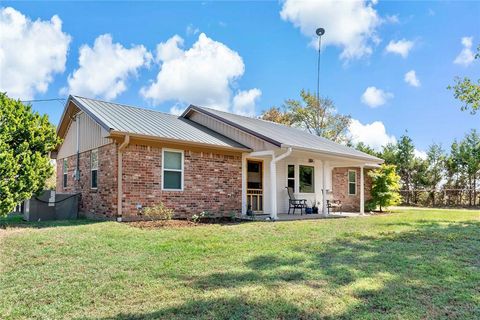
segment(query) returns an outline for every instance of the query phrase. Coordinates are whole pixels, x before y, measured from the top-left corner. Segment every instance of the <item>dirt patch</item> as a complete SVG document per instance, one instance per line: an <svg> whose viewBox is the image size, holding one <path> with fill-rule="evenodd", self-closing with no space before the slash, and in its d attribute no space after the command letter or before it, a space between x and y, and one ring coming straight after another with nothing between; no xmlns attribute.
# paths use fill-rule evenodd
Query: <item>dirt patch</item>
<svg viewBox="0 0 480 320"><path fill-rule="evenodd" d="M127 222L130 226L142 229L148 229L169 228L178 228L193 227L201 225L202 224L197 223L187 220L157 220L155 221L143 221Z"/></svg>

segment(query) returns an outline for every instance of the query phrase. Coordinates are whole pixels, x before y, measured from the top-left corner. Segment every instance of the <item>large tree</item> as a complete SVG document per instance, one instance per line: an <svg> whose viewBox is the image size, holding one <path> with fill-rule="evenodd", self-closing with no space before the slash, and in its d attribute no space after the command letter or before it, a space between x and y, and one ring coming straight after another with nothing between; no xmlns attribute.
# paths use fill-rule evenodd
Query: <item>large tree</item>
<svg viewBox="0 0 480 320"><path fill-rule="evenodd" d="M470 110L471 114L475 114L480 107L480 79L474 80L467 77L462 78L457 76L454 80L455 84L453 86L449 85L447 88L450 90L453 90L455 99L460 100L463 104L461 108L462 111L466 110ZM480 44L477 48L477 52L474 59L480 59Z"/></svg>
<svg viewBox="0 0 480 320"><path fill-rule="evenodd" d="M6 94L0 92L0 216L8 214L20 202L39 192L44 188L46 179L51 175L53 168L49 161L49 154L60 141L56 134L55 128L49 121L47 116L32 111L31 106L25 105L19 101L8 98Z"/></svg>
<svg viewBox="0 0 480 320"><path fill-rule="evenodd" d="M415 149L411 138L405 134L401 138L397 144L396 163L397 167L397 171L401 178L403 189L407 190L406 197L406 203L409 204L410 202L410 197L409 192L412 186L412 177L414 170L414 161L415 157L414 152Z"/></svg>
<svg viewBox="0 0 480 320"><path fill-rule="evenodd" d="M427 165L427 169L424 175L425 177L427 187L430 189L430 197L432 201L432 205L435 206L435 193L437 190L444 175L445 165L445 160L446 158L444 150L440 144L433 143L433 144L429 146L427 153L427 159L426 161Z"/></svg>
<svg viewBox="0 0 480 320"><path fill-rule="evenodd" d="M338 142L344 143L349 140L347 132L351 120L350 116L339 114L336 109L334 102L330 99L322 97L319 99L308 91L302 90L300 93L301 100L291 99L286 100L282 109L275 107L270 108L262 113L261 118L267 120L302 128L313 134Z"/></svg>

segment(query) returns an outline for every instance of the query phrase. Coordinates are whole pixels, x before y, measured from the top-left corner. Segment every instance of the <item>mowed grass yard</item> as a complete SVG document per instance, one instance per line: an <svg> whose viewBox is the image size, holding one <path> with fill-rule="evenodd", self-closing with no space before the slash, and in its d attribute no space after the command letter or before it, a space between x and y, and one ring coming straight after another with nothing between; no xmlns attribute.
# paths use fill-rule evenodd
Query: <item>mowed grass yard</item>
<svg viewBox="0 0 480 320"><path fill-rule="evenodd" d="M266 223L262 222L231 225L204 225L195 227L146 230L133 227L125 223L80 221L31 224L10 224L6 219L0 222L0 319L72 319L288 319L480 319L480 211L403 209L389 215L341 219Z"/></svg>

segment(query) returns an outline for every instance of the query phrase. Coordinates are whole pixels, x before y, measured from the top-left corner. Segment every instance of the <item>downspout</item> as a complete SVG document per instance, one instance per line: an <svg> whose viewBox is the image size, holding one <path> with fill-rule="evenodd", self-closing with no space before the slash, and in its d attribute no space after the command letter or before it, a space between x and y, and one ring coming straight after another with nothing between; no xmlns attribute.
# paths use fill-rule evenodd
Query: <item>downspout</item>
<svg viewBox="0 0 480 320"><path fill-rule="evenodd" d="M277 214L276 187L276 174L277 176L276 169L276 163L281 160L288 156L292 153L292 149L293 148L289 147L286 152L281 155L277 157L275 155L273 152L271 153L272 159L270 163L270 179L271 187L270 185L271 199L271 213L270 218L275 221L278 217Z"/></svg>
<svg viewBox="0 0 480 320"><path fill-rule="evenodd" d="M130 141L130 137L129 135L125 135L124 140L120 145L118 148L118 157L117 180L117 221L120 222L122 221L122 211L123 185L123 151L128 145Z"/></svg>

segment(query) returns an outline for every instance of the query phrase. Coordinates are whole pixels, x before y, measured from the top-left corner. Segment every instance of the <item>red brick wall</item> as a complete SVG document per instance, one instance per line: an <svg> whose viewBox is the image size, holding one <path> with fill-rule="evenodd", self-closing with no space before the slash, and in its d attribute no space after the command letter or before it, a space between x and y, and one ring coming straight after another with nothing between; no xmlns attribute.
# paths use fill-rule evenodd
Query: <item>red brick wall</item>
<svg viewBox="0 0 480 320"><path fill-rule="evenodd" d="M109 144L98 148L98 158L99 162L98 177L98 189L91 189L90 160L91 151L80 153L80 181L75 181L73 175L76 167L77 155L67 157L68 165L68 171L67 188L63 188L63 159L57 159L57 173L56 190L60 193L70 193L81 192L82 196L80 203L80 211L85 214L94 215L98 217L114 218L117 212L117 168L116 163L117 159L116 144Z"/></svg>
<svg viewBox="0 0 480 320"><path fill-rule="evenodd" d="M138 203L143 207L152 206L162 201L168 207L173 209L176 217L184 218L205 211L228 214L233 211L237 213L241 211L241 154L232 155L220 153L194 151L184 148L184 191L163 191L161 184L162 148L137 145L130 145L123 151L123 220L130 220L142 219L136 207ZM67 188L63 188L63 159L57 159L57 191L66 193L81 192L82 196L80 209L83 213L106 218L114 218L117 213L117 144L110 144L99 148L98 189L90 189L90 151L80 153L80 181L74 181L73 175L76 164L76 156L68 157L68 181Z"/></svg>
<svg viewBox="0 0 480 320"><path fill-rule="evenodd" d="M227 154L197 151L184 148L184 191L164 191L161 186L162 162L162 149L158 147L153 147L138 145L128 145L123 154L123 216L126 221L141 218L138 214L137 204L146 207L157 204L161 201L168 207L174 209L175 216L184 218L205 211L213 213L229 213L233 211L237 213L241 211L241 154L231 155Z"/></svg>
<svg viewBox="0 0 480 320"><path fill-rule="evenodd" d="M359 212L360 208L360 168L350 167L352 168L334 168L332 172L332 184L333 200L340 200L342 203L342 210L348 212ZM357 195L348 195L348 170L355 170L357 173ZM365 201L371 199L371 180L368 176L368 170L364 170L365 190Z"/></svg>

